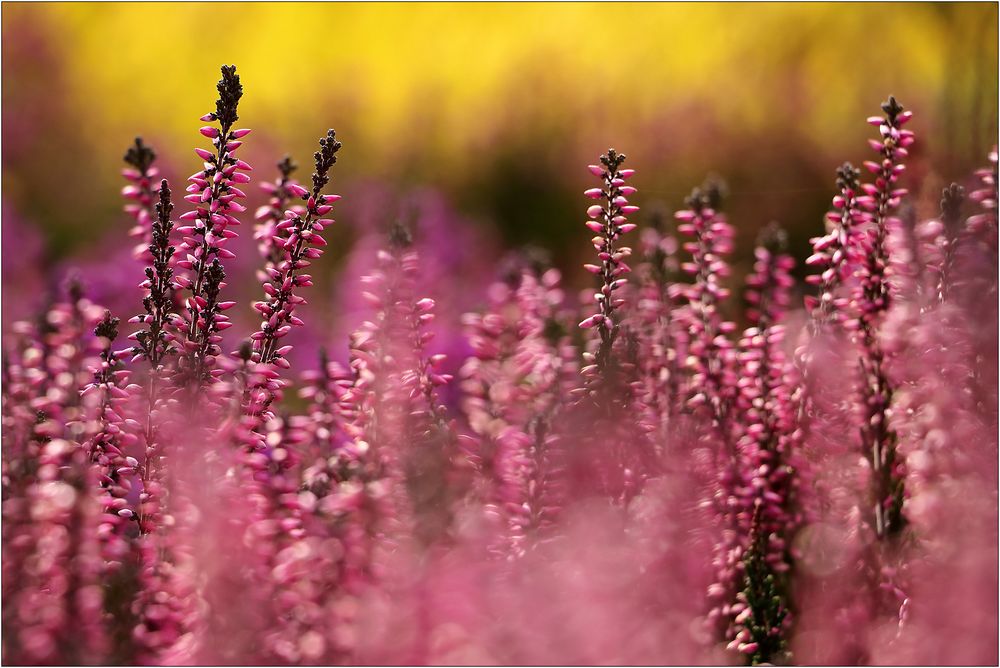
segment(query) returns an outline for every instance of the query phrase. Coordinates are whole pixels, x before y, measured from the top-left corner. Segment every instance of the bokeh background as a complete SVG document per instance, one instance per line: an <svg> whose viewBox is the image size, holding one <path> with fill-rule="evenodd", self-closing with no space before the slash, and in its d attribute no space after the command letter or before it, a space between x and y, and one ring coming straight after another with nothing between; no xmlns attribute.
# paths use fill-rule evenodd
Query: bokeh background
<svg viewBox="0 0 1000 668"><path fill-rule="evenodd" d="M821 231L838 164L869 159L867 118L891 92L916 114L911 126L919 136L908 177L918 215L932 216L941 184L964 179L982 163L997 134L997 7L996 3L775 4L591 4L5 3L2 8L3 177L2 188L4 326L29 312L69 272L76 270L109 303L134 298L141 270L129 260L128 220L121 210L121 156L137 134L157 149L161 170L177 187L197 168L198 116L213 109L220 64L236 63L245 88L238 125L254 128L242 156L255 166L255 181L275 178L274 165L287 151L307 170L316 139L331 126L345 144L334 175L341 228L329 235L334 250L312 297L318 322L331 332L341 327L339 316L353 289L351 249L375 246L372 235L399 217L415 220L439 278L459 284L464 300L456 309L473 307L505 251L528 244L544 248L572 285L587 285L579 264L589 252L581 191L591 185L584 166L611 145L629 155L645 213L676 208L694 185L713 173L729 184L726 209L737 228L736 276L747 268L756 231L773 219L789 228L792 251L804 258L810 237ZM249 211L239 265L231 270L232 290L255 297ZM251 213L264 195L251 183Z"/></svg>

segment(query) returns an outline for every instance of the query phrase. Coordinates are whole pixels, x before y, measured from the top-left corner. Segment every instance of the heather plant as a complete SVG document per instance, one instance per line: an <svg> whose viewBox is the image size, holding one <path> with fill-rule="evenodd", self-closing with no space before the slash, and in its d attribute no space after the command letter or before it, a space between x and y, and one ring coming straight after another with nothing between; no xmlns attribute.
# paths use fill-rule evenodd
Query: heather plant
<svg viewBox="0 0 1000 668"><path fill-rule="evenodd" d="M745 273L735 250L744 221L727 219L724 184L713 179L691 192L668 221L661 203L642 221L626 156L610 148L588 171L598 182L586 190L590 288L576 301L572 277L535 250L518 251L495 265L441 201L425 194L405 199L392 225L384 191L351 191L337 217L365 223L354 243L330 217L339 196L329 192L342 147L332 128L320 138L309 181L297 182L292 157L283 158L258 195L247 187L254 170L237 155L249 130L237 128L244 88L234 66L222 67L215 110L203 116L197 171L187 179L180 216L176 179L141 138L125 152L125 210L135 247L137 301L125 315L97 302L87 271L50 291L37 317L5 325L2 368L3 655L8 664L690 664L995 663L997 532L997 151L969 181L958 175L927 205L908 171L912 115L891 96L876 117L868 181L848 162L836 170L830 210L814 232L801 286L782 226L764 225ZM340 295L327 309L306 290L333 274ZM252 202L257 223L237 258L239 217ZM238 290L241 263L254 267L258 281ZM350 250L339 274L328 271Z"/></svg>

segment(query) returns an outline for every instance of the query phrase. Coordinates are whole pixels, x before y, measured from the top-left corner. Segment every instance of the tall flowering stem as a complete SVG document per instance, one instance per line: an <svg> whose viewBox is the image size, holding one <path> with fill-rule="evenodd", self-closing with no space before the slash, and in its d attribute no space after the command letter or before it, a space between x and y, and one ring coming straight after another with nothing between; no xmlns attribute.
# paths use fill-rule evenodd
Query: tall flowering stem
<svg viewBox="0 0 1000 668"><path fill-rule="evenodd" d="M388 250L379 250L376 269L364 279L367 288L364 296L377 310L374 318L363 323L351 338L351 367L357 379L348 396L354 418L348 428L365 457L364 480L373 482L384 479L385 494L367 501L385 529L378 532L398 538L413 530L413 536L425 546L441 535L450 521L450 510L443 499L452 492L435 480L434 475L448 476L448 465L457 441L445 408L437 398L436 388L447 384L452 378L440 370L446 359L444 354L428 355L425 350L435 333L426 328L434 318L434 299L417 297L415 280L422 265L407 228L397 223L391 230Z"/></svg>
<svg viewBox="0 0 1000 668"><path fill-rule="evenodd" d="M851 249L860 233L860 226L871 220L871 215L860 208L857 199L860 193L860 171L849 163L844 163L837 171L836 184L839 192L833 199L833 210L825 215L830 227L826 235L811 239L813 252L805 263L821 273L807 276L806 282L819 286L818 298L806 298L806 305L811 314L811 333L815 338L829 321L838 319L847 310L849 301L847 295L842 294L844 287L849 281L855 268Z"/></svg>
<svg viewBox="0 0 1000 668"><path fill-rule="evenodd" d="M633 169L620 169L627 156L610 149L600 159L601 165L589 165L588 170L601 180L603 186L589 189L584 193L587 197L603 202L589 207L587 227L596 234L592 241L601 264L584 264L587 270L599 276L601 285L594 297L598 304L598 312L581 321L580 327L586 329L597 327L600 337L600 344L592 363L580 370L588 378L610 378L614 373L612 358L613 345L620 332L620 319L617 313L624 300L615 296L616 292L628 282L626 276L631 270L625 259L631 255L631 248L617 245L620 237L636 228L635 224L627 222L627 216L640 208L628 203L627 196L637 192L635 188L624 184L634 173Z"/></svg>
<svg viewBox="0 0 1000 668"><path fill-rule="evenodd" d="M740 580L741 563L744 546L746 518L745 500L740 492L744 484L733 422L733 411L737 395L736 362L734 347L727 335L736 327L721 317L720 304L730 293L720 282L731 273L725 258L731 252L733 230L718 209L722 195L716 186L703 189L696 188L685 201L687 208L675 213L679 233L692 237L692 241L685 242L684 249L691 253L691 260L681 264L681 269L695 279L686 289L687 302L678 313L689 334L687 365L690 375L691 394L687 401L687 407L707 413L708 428L705 434L713 463L711 505L718 533L712 562L716 580L708 587L709 609L708 621L717 637L730 641L733 614L732 605Z"/></svg>
<svg viewBox="0 0 1000 668"><path fill-rule="evenodd" d="M245 207L235 200L247 197L236 185L251 181L246 173L252 169L249 164L235 157L235 151L243 144L239 140L251 131L246 129L232 130L233 124L238 120L237 109L243 90L235 66L222 66L222 77L217 86L220 96L216 103L216 110L202 117L203 122L219 122L219 127L207 126L201 128L200 133L212 140L215 152L199 148L194 151L204 162L203 169L191 176L186 200L196 205L196 210L183 214L180 219L194 223L177 229L185 236L179 250L184 257L175 264L188 271L187 275L175 277L178 288L189 290L183 324L185 339L180 364L179 383L198 394L204 386L213 383L223 373L216 363L221 337L217 334L232 325L222 311L232 306L232 302L218 302L218 296L224 284L225 274L221 260L234 258L235 254L223 246L238 234L228 226L241 224L233 214L244 211Z"/></svg>
<svg viewBox="0 0 1000 668"><path fill-rule="evenodd" d="M85 396L96 394L100 396L93 410L91 436L83 443L92 463L96 464L101 477L101 487L107 495L105 502L107 509L116 516L115 520L104 518L114 532L119 523L117 519L131 520L136 513L129 507L127 496L131 486L130 476L134 473L138 463L135 458L125 455L125 446L136 440L135 435L128 433L127 422L135 424L133 420L123 417L128 414L126 403L130 396L125 386L131 372L124 369L118 354L111 349L118 334L118 320L106 312L104 317L94 330L95 335L103 344L93 382L85 386L81 392Z"/></svg>
<svg viewBox="0 0 1000 668"><path fill-rule="evenodd" d="M872 148L879 152L881 161L865 161L865 167L875 174L875 183L864 185L866 195L858 198L859 204L872 214L872 224L854 249L860 260L860 281L856 291L855 302L858 313L856 324L858 341L861 348L861 404L862 410L861 433L862 448L871 470L871 493L870 518L875 535L880 540L898 534L905 522L903 514L904 484L903 460L896 456L897 436L889 421L893 390L886 367L886 356L879 338L879 327L889 307L890 293L885 273L889 263L886 241L890 224L896 223L891 218L906 190L894 187L905 166L902 161L907 155L907 149L914 141L913 133L901 128L912 116L891 96L882 106L885 117L869 117L869 124L878 125L881 141L871 141Z"/></svg>
<svg viewBox="0 0 1000 668"><path fill-rule="evenodd" d="M144 327L131 336L136 342L132 361L148 360L150 368L144 391L146 401L142 428L144 455L139 472L144 487L139 510L140 532L148 532L155 523L155 509L161 501L155 497L154 488L159 485L151 485L160 450L156 432L156 412L165 406L160 389L168 358L177 354L174 335L167 327L175 317L171 292L173 284L173 270L171 266L175 249L170 243L170 236L173 228L171 194L167 181L162 180L159 190L159 201L156 206L156 219L152 228L152 238L148 249L152 264L145 269L146 280L141 284L147 293L143 298L144 313L133 318L130 322L141 323Z"/></svg>
<svg viewBox="0 0 1000 668"><path fill-rule="evenodd" d="M678 232L694 239L684 244L684 249L691 253L691 261L682 263L681 269L695 279L686 292L687 302L681 312L690 336L688 364L692 373L692 387L694 391L687 404L692 407L708 405L714 429L723 443L729 442L729 416L735 389L735 376L732 366L732 342L725 336L735 330L735 325L723 319L719 310L720 304L730 293L721 282L730 275L730 268L725 258L732 250L733 229L717 209L721 198L717 190L711 187L704 189L696 188L685 201L687 208L674 213L679 222Z"/></svg>
<svg viewBox="0 0 1000 668"><path fill-rule="evenodd" d="M484 493L488 512L497 513L506 525L501 533L497 553L511 560L527 553L534 531L550 527L558 507L558 468L554 455L560 436L552 426L562 406L561 395L566 388L565 378L577 370L566 358L575 356L559 320L563 296L557 270L537 271L524 267L490 286L490 307L484 314L467 314L464 319L474 355L462 366L463 405L471 427L478 437L478 450L471 456L490 488Z"/></svg>
<svg viewBox="0 0 1000 668"><path fill-rule="evenodd" d="M586 190L585 196L602 202L588 208L586 226L597 235L591 239L601 264L584 264L585 269L597 275L599 286L594 298L598 305L597 312L578 324L583 329L597 328L599 338L590 342L589 349L582 355L585 365L580 370L584 383L573 391L582 398L575 408L580 413L573 421L580 426L588 422L578 436L588 447L577 448L571 457L569 477L589 486L596 483L598 491L627 506L644 484L647 471L655 465L652 445L647 435L649 425L633 419L635 415L647 415L642 403L644 396L638 370L638 345L635 333L624 324L621 308L625 304L624 291L631 268L626 260L632 255L632 248L620 244L621 236L634 230L638 225L628 222L628 216L638 211L639 207L629 204L627 197L635 193L636 188L624 184L635 172L631 169L621 169L626 157L610 148L600 159L601 164L587 167L603 186Z"/></svg>
<svg viewBox="0 0 1000 668"><path fill-rule="evenodd" d="M784 253L784 232L771 225L765 229L758 244L753 272L747 277L748 318L752 326L745 331L739 343L740 382L736 407L739 412L739 472L736 510L743 557L743 584L730 611L734 616L729 647L748 656L753 664L786 660L786 640L790 626L788 576L792 563L790 545L802 521L799 498L798 451L800 437L791 392L797 381L782 347L785 327L781 324L790 302L792 258Z"/></svg>
<svg viewBox="0 0 1000 668"><path fill-rule="evenodd" d="M255 308L265 319L259 331L252 335L253 345L252 360L257 363L287 365L283 358L288 348L277 349L279 340L288 334L293 326L300 326L304 323L293 314L296 306L306 301L294 293L295 288L311 286L311 276L298 272L310 266L310 260L321 256L326 243L321 234L325 226L334 221L321 218L332 210L332 203L340 199L340 195L323 195L322 190L329 182L329 171L337 160L336 154L342 145L335 137L335 131L331 129L319 142L321 149L314 154L315 162L311 192L295 184L288 185L293 194L307 200L305 216L300 215L292 211L286 212L284 220L276 225L276 233L283 236L275 237L275 243L280 245L284 253L283 259L274 266L267 269L268 279L263 286L268 298L255 304Z"/></svg>
<svg viewBox="0 0 1000 668"><path fill-rule="evenodd" d="M678 398L682 390L681 368L686 342L678 324L677 310L680 305L680 286L675 282L679 268L677 256L678 244L675 237L664 230L663 217L658 215L653 218L653 224L642 231L641 248L643 262L637 267L638 281L636 312L638 321L636 329L640 352L638 364L643 385L643 404L648 412L645 420L656 431L656 442L662 450L671 439L671 420L677 413Z"/></svg>
<svg viewBox="0 0 1000 668"><path fill-rule="evenodd" d="M146 258L151 237L151 227L155 216L156 192L152 184L159 171L153 164L156 158L156 153L151 147L144 143L141 137L136 137L133 145L125 153L124 160L130 167L123 170L122 174L130 184L122 188L122 195L132 202L125 206L125 211L135 220L135 224L129 232L130 236L137 238L139 242L132 253L138 258Z"/></svg>

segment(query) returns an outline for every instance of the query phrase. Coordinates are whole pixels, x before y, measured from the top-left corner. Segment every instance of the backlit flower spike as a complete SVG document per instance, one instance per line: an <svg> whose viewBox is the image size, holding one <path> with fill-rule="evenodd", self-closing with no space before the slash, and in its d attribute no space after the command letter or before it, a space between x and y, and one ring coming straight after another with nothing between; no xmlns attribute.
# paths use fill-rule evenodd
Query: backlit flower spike
<svg viewBox="0 0 1000 668"><path fill-rule="evenodd" d="M886 242L891 227L900 223L893 216L906 190L895 186L904 169L903 160L914 140L913 133L901 128L912 116L891 96L882 106L885 116L871 118L868 122L878 126L881 141L871 143L880 154L881 162L866 162L865 166L875 174L875 183L861 186L866 194L858 198L859 204L873 215L865 236L859 236L851 250L859 265L859 280L854 292L854 308L856 319L848 323L860 347L862 376L860 384L861 448L871 472L870 500L865 514L876 537L881 540L899 534L905 523L903 511L905 473L902 459L896 455L897 435L890 422L893 386L888 374L886 354L878 332L891 304L886 270L890 263Z"/></svg>
<svg viewBox="0 0 1000 668"><path fill-rule="evenodd" d="M615 293L627 283L627 275L631 270L626 261L633 251L630 247L618 245L621 235L634 230L637 225L628 222L627 217L639 209L629 203L627 197L637 192L634 187L626 185L626 180L634 174L634 170L621 168L626 156L611 149L600 158L601 165L589 165L588 170L601 181L601 186L589 189L584 193L588 198L601 201L587 208L588 220L585 225L596 234L592 240L600 264L586 264L584 268L600 277L599 291L594 295L598 311L583 320L579 326L584 329L597 328L601 342L592 363L581 370L585 376L602 376L610 371L612 347L619 333L620 319L618 312L624 301Z"/></svg>
<svg viewBox="0 0 1000 668"><path fill-rule="evenodd" d="M976 182L968 192L966 209L971 209L954 242L948 246L950 263L945 294L946 300L956 307L961 306L974 312L977 317L986 317L979 306L996 294L997 285L998 241L997 214L997 150L995 146L988 156L990 166L976 171ZM975 330L985 335L985 331L981 329Z"/></svg>
<svg viewBox="0 0 1000 668"><path fill-rule="evenodd" d="M135 224L129 231L129 235L137 240L137 244L132 254L138 259L148 260L148 249L151 239L151 228L155 219L156 191L156 177L160 171L153 165L157 155L151 147L144 143L141 137L136 137L133 145L125 152L124 161L130 166L121 172L129 184L122 189L122 194L128 202L123 209L134 219Z"/></svg>
<svg viewBox="0 0 1000 668"><path fill-rule="evenodd" d="M138 517L140 532L145 534L154 530L160 523L162 479L161 465L162 447L158 433L163 416L171 404L168 371L168 365L178 353L177 334L173 326L178 317L174 310L173 291L173 260L175 249L169 241L173 229L171 193L167 181L163 180L160 185L159 196L149 249L150 264L145 270L143 306L145 312L134 317L129 322L141 324L142 328L128 337L134 341L132 362L147 361L150 367L143 386L134 391L143 409L137 411L142 440L143 456L138 468L138 476L142 483L142 491L139 498Z"/></svg>
<svg viewBox="0 0 1000 668"><path fill-rule="evenodd" d="M751 326L762 332L781 322L788 309L790 301L790 288L795 284L789 272L795 263L792 257L785 252L787 245L787 234L777 223L771 223L762 230L755 249L753 270L746 280L747 287L746 298L748 303L747 318Z"/></svg>
<svg viewBox="0 0 1000 668"><path fill-rule="evenodd" d="M806 297L806 305L812 317L811 321L815 336L819 329L829 321L840 321L849 310L849 296L844 293L844 286L849 284L856 268L857 258L853 257L852 250L856 237L862 233L859 228L871 220L871 214L861 209L857 200L860 193L860 171L847 162L837 169L837 194L833 199L833 209L825 215L829 231L823 236L811 239L813 253L805 262L817 272L807 275L806 282L820 287L818 297Z"/></svg>
<svg viewBox="0 0 1000 668"><path fill-rule="evenodd" d="M332 129L319 141L320 150L315 153L315 170L312 176L313 188L309 191L295 183L289 186L293 194L307 203L304 215L293 210L285 211L284 220L275 226L276 235L273 242L282 248L283 255L279 262L266 270L268 275L263 287L267 299L255 303L254 307L264 319L258 331L251 336L253 343L252 362L287 367L288 363L284 358L288 351L288 346L279 346L280 340L288 334L293 326L300 326L304 323L294 313L297 306L306 302L295 289L312 286L311 276L301 272L311 265L311 260L321 256L326 243L322 235L325 226L333 223L332 219L322 218L331 211L333 203L340 199L340 195L325 195L321 193L330 180L329 172L337 159L337 153L342 146Z"/></svg>
<svg viewBox="0 0 1000 668"><path fill-rule="evenodd" d="M239 186L249 182L250 165L235 156L249 130L233 129L233 124L238 120L237 107L243 91L235 66L222 66L222 77L217 86L219 94L215 111L201 117L204 122L217 122L220 126L207 125L201 128L201 134L212 141L213 151L199 148L194 151L203 162L203 168L190 177L185 200L195 205L195 209L179 217L186 224L176 229L183 236L175 266L186 271L174 277L175 288L189 292L178 324L184 333L177 379L178 385L199 395L206 386L216 383L223 371L215 362L219 353L220 332L230 326L229 318L221 312L231 304L217 301L224 284L225 272L221 261L236 257L225 245L238 234L229 227L241 224L234 215L246 210L237 200L247 197Z"/></svg>
<svg viewBox="0 0 1000 668"><path fill-rule="evenodd" d="M253 238L258 242L258 249L265 262L264 268L257 271L259 281L267 280L269 271L275 268L284 258L285 252L279 231L277 226L285 220L285 211L291 208L297 216L306 216L306 207L299 205L290 206L293 200L299 200L300 184L290 176L298 168L288 155L278 164L279 176L274 182L264 181L260 187L268 196L268 203L258 208L255 215L257 222Z"/></svg>
<svg viewBox="0 0 1000 668"><path fill-rule="evenodd" d="M304 634L315 634L325 630L322 603L328 592L325 586L336 586L337 571L336 564L327 574L319 560L320 544L307 530L306 523L316 503L310 493L300 494L300 447L305 434L280 416L269 414L262 424L260 418L248 415L238 417L245 427L262 434L263 447L247 454L244 462L246 475L239 488L246 491L250 507L250 524L247 528L246 540L253 545L258 586L262 589L261 599L274 607L267 612L274 617L264 634L261 650L269 662L294 663L302 659L299 641ZM309 661L318 660L319 656L308 656Z"/></svg>
<svg viewBox="0 0 1000 668"><path fill-rule="evenodd" d="M93 380L81 390L90 412L86 425L88 436L83 445L100 478L101 499L105 511L102 517L102 548L106 564L113 570L120 568L129 548L125 538L126 524L137 519L136 509L129 499L139 464L135 458L126 454L138 440L134 432L139 430L140 424L130 418L130 390L139 388L128 387L130 372L124 368L121 357L128 354L128 349L117 353L111 349L118 335L118 319L107 313L93 331L102 348Z"/></svg>
<svg viewBox="0 0 1000 668"><path fill-rule="evenodd" d="M176 353L176 339L169 326L174 319L172 293L174 271L171 267L175 250L169 241L173 230L171 193L167 181L162 180L158 192L158 201L155 208L156 217L151 227L151 238L147 250L149 265L145 270L145 279L140 285L145 293L142 301L145 312L132 318L129 322L144 325L141 329L128 338L136 342L133 351L132 362L147 360L154 374L162 374L165 361L171 355Z"/></svg>

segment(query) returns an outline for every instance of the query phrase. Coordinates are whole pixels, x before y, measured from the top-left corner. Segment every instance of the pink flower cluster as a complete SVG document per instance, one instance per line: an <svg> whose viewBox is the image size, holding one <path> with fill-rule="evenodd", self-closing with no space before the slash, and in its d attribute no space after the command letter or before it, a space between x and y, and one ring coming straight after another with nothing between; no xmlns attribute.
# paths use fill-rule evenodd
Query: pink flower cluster
<svg viewBox="0 0 1000 668"><path fill-rule="evenodd" d="M456 294L479 292L432 247L451 243L446 234L396 221L377 249L359 245L347 266L366 266L358 295L367 305L359 323L333 312L347 339L336 342L307 303L305 289L321 282L326 244L346 243L330 216L338 197L327 190L342 146L331 129L320 140L309 188L295 181L287 157L256 213L260 298L248 304L222 298L245 200L251 166L236 156L249 130L235 129L243 88L234 66L226 66L202 136L211 141L184 195L193 208L174 219L171 189L141 139L126 153L126 208L146 266L128 345L119 349L119 320L71 280L54 292L37 318L11 326L2 365L3 655L8 664L268 665L955 663L995 663L997 532L997 151L973 181L944 188L935 217L911 222L905 215L912 115L890 97L875 124L869 183L848 163L839 169L826 229L813 237L804 286L798 283L786 233L776 224L765 225L742 273L721 181L696 188L670 220L654 207L634 252L622 239L641 225L625 156L611 149L588 169L601 183L585 191L595 262L584 265L590 285L579 300L565 276L536 251L509 255L472 310ZM291 343L318 367L297 370ZM236 337L241 321L241 310L257 321Z"/></svg>

